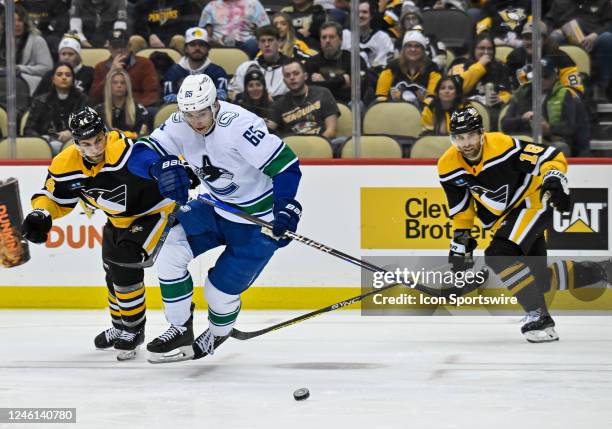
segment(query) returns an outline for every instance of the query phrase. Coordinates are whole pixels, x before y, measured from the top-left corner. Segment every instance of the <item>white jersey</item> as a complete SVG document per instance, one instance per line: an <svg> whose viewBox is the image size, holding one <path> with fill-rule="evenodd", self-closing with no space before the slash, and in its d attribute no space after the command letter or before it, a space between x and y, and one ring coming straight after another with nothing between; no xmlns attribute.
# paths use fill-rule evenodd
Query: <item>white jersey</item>
<svg viewBox="0 0 612 429"><path fill-rule="evenodd" d="M220 108L217 115L215 128L206 135L197 134L184 120L181 112L174 113L147 138L138 140L163 156L168 155L182 156L214 197L222 201L235 206L248 213L269 221L273 220L272 210L273 204L272 177L283 171L298 160L292 150L278 137L269 133L264 121L254 114L236 105L220 100ZM245 221L224 211L217 210L218 214L230 220L245 223Z"/></svg>

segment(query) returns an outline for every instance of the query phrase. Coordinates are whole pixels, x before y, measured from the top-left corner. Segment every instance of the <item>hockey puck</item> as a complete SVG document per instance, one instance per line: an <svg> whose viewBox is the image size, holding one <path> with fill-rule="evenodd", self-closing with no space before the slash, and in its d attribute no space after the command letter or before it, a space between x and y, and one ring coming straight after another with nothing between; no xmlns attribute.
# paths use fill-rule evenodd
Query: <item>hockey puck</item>
<svg viewBox="0 0 612 429"><path fill-rule="evenodd" d="M295 390L293 394L295 401L300 401L308 399L310 395L309 390L306 388L302 388Z"/></svg>

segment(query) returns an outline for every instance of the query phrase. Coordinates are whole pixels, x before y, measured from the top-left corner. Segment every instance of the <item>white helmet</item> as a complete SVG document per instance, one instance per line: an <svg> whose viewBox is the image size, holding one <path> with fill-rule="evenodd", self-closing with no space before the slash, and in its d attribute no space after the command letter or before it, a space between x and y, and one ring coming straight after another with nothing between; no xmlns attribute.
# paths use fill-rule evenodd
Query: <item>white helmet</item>
<svg viewBox="0 0 612 429"><path fill-rule="evenodd" d="M213 115L215 112L215 104L217 96L216 88L211 78L205 74L200 74L196 75L188 75L183 81L178 92L177 97L178 107L181 112L190 112L203 110L209 107L213 109Z"/></svg>

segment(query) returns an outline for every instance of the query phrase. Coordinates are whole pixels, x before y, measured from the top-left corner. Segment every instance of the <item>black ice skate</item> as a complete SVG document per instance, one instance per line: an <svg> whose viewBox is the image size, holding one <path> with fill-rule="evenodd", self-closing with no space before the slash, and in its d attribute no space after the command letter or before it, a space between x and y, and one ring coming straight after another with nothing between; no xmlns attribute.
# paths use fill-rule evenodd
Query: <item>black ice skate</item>
<svg viewBox="0 0 612 429"><path fill-rule="evenodd" d="M199 336L198 336L193 344L193 360L199 359L208 355L213 355L215 350L228 338L229 338L229 334L225 336L219 337L213 335L209 328Z"/></svg>
<svg viewBox="0 0 612 429"><path fill-rule="evenodd" d="M148 360L152 364L163 363L178 362L192 359L194 355L192 345L194 340L193 325L193 311L194 307L192 303L191 315L184 325L171 325L164 333L147 344L147 349L150 353Z"/></svg>
<svg viewBox="0 0 612 429"><path fill-rule="evenodd" d="M525 336L527 341L533 343L538 343L558 341L559 337L554 328L555 322L547 311L540 309L534 311L530 311L527 315L527 322L522 326L521 331Z"/></svg>
<svg viewBox="0 0 612 429"><path fill-rule="evenodd" d="M144 327L135 332L125 331L127 330L122 331L120 336L115 342L114 348L120 352L117 355L117 360L122 361L130 360L135 358L138 348L144 341Z"/></svg>
<svg viewBox="0 0 612 429"><path fill-rule="evenodd" d="M107 329L95 337L94 344L97 349L107 349L114 346L116 341L119 337L122 331L114 326L108 329Z"/></svg>

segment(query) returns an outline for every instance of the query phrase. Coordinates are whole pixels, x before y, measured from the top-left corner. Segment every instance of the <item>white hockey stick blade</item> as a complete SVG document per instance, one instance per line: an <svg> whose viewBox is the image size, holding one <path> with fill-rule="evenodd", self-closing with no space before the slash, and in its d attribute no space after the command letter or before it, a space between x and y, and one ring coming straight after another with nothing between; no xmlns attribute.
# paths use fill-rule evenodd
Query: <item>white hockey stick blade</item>
<svg viewBox="0 0 612 429"><path fill-rule="evenodd" d="M149 352L148 362L152 364L160 364L178 362L189 360L193 359L194 354L192 346L182 346L170 352L166 353L155 353Z"/></svg>

